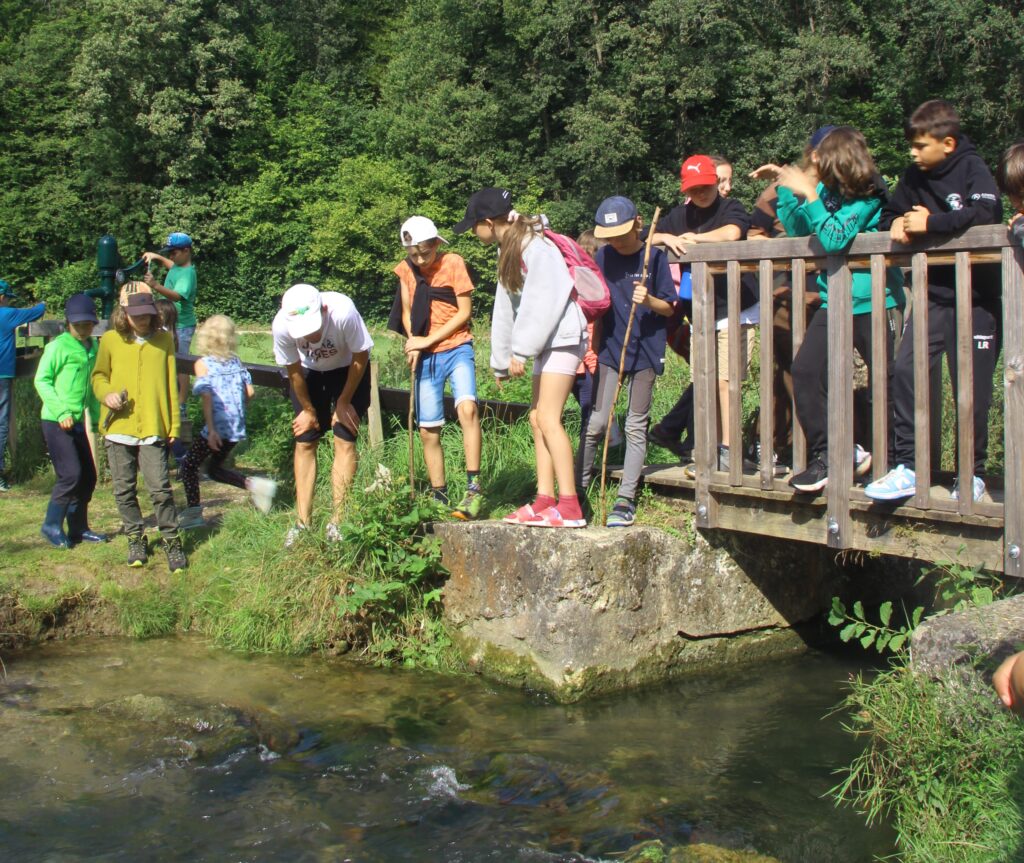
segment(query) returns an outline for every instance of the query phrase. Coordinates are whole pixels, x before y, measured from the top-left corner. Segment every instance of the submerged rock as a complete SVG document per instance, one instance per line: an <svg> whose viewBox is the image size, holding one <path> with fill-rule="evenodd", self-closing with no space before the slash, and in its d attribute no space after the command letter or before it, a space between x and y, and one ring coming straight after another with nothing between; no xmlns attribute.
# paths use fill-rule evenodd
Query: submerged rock
<svg viewBox="0 0 1024 863"><path fill-rule="evenodd" d="M689 541L652 528L567 530L516 529L496 522L436 525L442 541L443 562L452 575L445 587L445 616L470 666L484 674L507 683L543 690L566 702L596 693L665 679L697 667L802 650L805 641L792 627L815 616L828 605L838 576L821 549L813 545L718 534L698 535Z"/></svg>
<svg viewBox="0 0 1024 863"><path fill-rule="evenodd" d="M779 863L778 859L750 851L729 849L707 844L696 844L674 849L667 859L667 863Z"/></svg>

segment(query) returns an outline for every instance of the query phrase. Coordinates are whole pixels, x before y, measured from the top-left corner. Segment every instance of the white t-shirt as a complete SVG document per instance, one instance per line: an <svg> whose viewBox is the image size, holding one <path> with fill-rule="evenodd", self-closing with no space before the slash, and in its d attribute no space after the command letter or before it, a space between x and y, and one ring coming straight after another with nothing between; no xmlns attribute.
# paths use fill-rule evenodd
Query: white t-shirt
<svg viewBox="0 0 1024 863"><path fill-rule="evenodd" d="M272 331L275 361L278 365L285 366L298 362L305 368L318 371L327 371L351 365L353 353L367 351L372 347L373 341L361 317L350 298L338 292L323 292L320 296L324 307L323 324L320 341L310 342L304 339L294 339L288 333L284 311L279 311L273 320Z"/></svg>

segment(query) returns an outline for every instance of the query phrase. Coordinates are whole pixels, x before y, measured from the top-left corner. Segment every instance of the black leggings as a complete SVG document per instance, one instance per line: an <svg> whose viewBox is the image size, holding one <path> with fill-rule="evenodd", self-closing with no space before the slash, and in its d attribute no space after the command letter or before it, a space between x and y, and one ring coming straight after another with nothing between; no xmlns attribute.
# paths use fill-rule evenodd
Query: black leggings
<svg viewBox="0 0 1024 863"><path fill-rule="evenodd" d="M200 493L198 471L203 462L210 458L208 473L210 477L216 481L240 488L246 488L246 478L238 472L223 467L224 462L237 442L223 440L219 451L211 450L207 439L201 434L196 434L181 469L181 478L185 488L188 508L200 505Z"/></svg>

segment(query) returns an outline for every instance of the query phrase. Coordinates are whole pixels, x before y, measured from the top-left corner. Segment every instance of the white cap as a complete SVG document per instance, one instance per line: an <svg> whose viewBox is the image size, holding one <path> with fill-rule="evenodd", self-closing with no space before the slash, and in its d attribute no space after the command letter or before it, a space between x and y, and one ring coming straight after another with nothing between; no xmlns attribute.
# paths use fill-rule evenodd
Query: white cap
<svg viewBox="0 0 1024 863"><path fill-rule="evenodd" d="M443 242L447 242L444 238L440 237L433 221L427 217L419 216L412 216L403 223L400 230L400 241L403 246L414 246L436 238Z"/></svg>
<svg viewBox="0 0 1024 863"><path fill-rule="evenodd" d="M322 327L322 303L320 293L314 286L303 283L294 285L286 291L282 299L281 307L286 317L286 324L289 336L294 339L303 338L317 332Z"/></svg>

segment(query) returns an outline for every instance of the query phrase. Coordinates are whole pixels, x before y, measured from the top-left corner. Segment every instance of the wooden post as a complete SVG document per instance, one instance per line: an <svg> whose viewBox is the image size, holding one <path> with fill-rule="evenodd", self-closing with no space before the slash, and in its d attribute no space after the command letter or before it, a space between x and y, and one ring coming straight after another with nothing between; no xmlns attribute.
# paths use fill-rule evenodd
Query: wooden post
<svg viewBox="0 0 1024 863"><path fill-rule="evenodd" d="M791 262L791 279L792 283L791 310L792 359L796 357L805 335L806 329L806 260L794 258ZM794 390L794 397L791 404L792 430L793 473L798 474L807 467L806 438L797 417Z"/></svg>
<svg viewBox="0 0 1024 863"><path fill-rule="evenodd" d="M1005 485L1004 500L1004 570L1007 575L1024 576L1024 468L1024 250L1016 246L1002 249L1004 392Z"/></svg>
<svg viewBox="0 0 1024 863"><path fill-rule="evenodd" d="M973 494L974 453L973 364L973 316L972 312L970 254L966 252L957 252L955 268L956 279L957 373L957 389L958 461L957 468L959 493L956 510L962 515L969 515L974 511Z"/></svg>
<svg viewBox="0 0 1024 863"><path fill-rule="evenodd" d="M829 255L828 262L828 472L826 521L828 546L834 548L847 548L851 541L850 490L853 480L853 365L852 274L845 256Z"/></svg>
<svg viewBox="0 0 1024 863"><path fill-rule="evenodd" d="M914 429L916 485L913 505L922 509L928 509L930 501L931 466L930 420L930 376L928 352L928 316L927 255L920 251L912 256L913 325L914 393Z"/></svg>
<svg viewBox="0 0 1024 863"><path fill-rule="evenodd" d="M702 261L693 264L691 272L693 291L693 331L691 340L693 361L691 366L694 386L696 486L695 490L696 524L698 528L714 528L717 523L717 503L710 494L710 474L713 466L717 470L717 379L715 353L716 340L714 306L714 289L708 265Z"/></svg>
<svg viewBox="0 0 1024 863"><path fill-rule="evenodd" d="M382 417L381 412L379 388L379 365L377 360L371 359L370 364L370 404L367 417L369 442L372 448L380 445L383 441Z"/></svg>
<svg viewBox="0 0 1024 863"><path fill-rule="evenodd" d="M761 446L760 453L760 481L762 489L770 489L774 487L774 344L772 331L774 314L773 301L773 265L771 260L763 259L759 262L760 342L760 413L759 436Z"/></svg>
<svg viewBox="0 0 1024 863"><path fill-rule="evenodd" d="M729 353L726 359L729 371L728 387L730 456L729 483L734 487L742 484L743 443L742 438L742 407L741 380L745 358L745 342L741 343L742 333L739 322L741 284L739 262L730 259L727 263L727 304ZM723 437L727 430L723 427L722 431Z"/></svg>
<svg viewBox="0 0 1024 863"><path fill-rule="evenodd" d="M872 300L871 323L872 338L869 386L872 396L872 477L876 480L882 477L888 470L889 413L888 370L887 352L889 337L889 318L886 306L886 291L887 273L883 255L871 255L871 280Z"/></svg>

